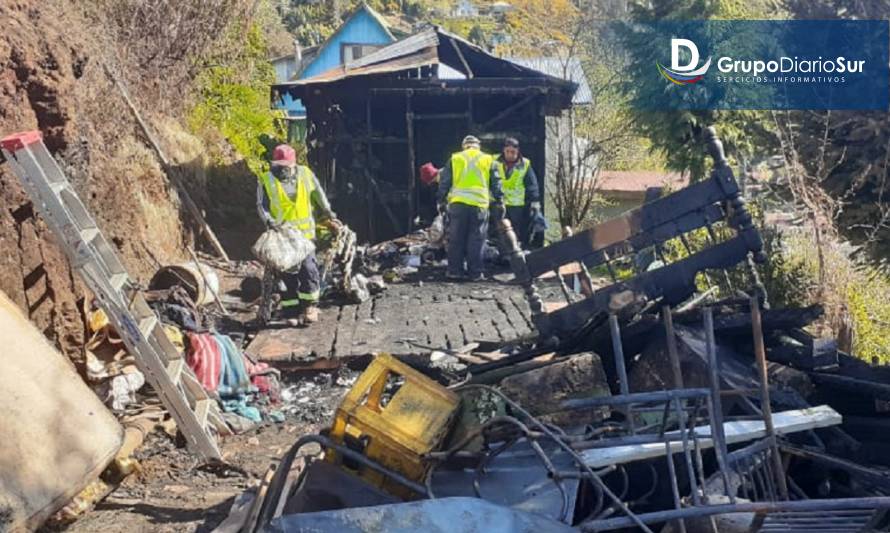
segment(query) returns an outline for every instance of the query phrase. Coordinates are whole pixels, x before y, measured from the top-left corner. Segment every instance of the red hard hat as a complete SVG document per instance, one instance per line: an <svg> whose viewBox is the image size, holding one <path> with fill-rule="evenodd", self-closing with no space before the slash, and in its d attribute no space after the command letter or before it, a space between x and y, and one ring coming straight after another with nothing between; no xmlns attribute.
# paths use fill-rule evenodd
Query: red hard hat
<svg viewBox="0 0 890 533"><path fill-rule="evenodd" d="M431 163L429 162L421 166L420 171L420 181L426 185L430 185L436 181L439 170Z"/></svg>
<svg viewBox="0 0 890 533"><path fill-rule="evenodd" d="M296 151L290 146L282 143L274 148L272 156L272 164L282 166L291 166L296 164Z"/></svg>

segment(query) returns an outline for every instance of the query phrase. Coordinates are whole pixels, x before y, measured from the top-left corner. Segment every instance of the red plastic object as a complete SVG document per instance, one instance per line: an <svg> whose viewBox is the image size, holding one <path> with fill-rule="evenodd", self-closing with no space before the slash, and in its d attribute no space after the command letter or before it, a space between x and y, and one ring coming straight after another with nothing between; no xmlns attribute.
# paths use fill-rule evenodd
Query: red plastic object
<svg viewBox="0 0 890 533"><path fill-rule="evenodd" d="M274 148L272 156L272 164L276 165L287 166L296 165L296 151L290 146L282 143Z"/></svg>
<svg viewBox="0 0 890 533"><path fill-rule="evenodd" d="M42 141L42 133L37 130L33 131L21 132L7 136L0 140L0 146L8 152L13 152L21 149L29 145Z"/></svg>
<svg viewBox="0 0 890 533"><path fill-rule="evenodd" d="M434 183L437 179L438 174L439 170L433 164L428 162L420 167L420 181L426 185L430 185Z"/></svg>

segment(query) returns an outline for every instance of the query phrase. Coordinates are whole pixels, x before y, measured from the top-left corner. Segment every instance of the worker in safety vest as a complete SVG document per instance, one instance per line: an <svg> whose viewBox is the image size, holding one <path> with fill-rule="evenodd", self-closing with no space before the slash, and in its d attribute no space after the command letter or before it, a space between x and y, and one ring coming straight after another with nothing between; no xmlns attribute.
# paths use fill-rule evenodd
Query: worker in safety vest
<svg viewBox="0 0 890 533"><path fill-rule="evenodd" d="M268 229L288 223L294 225L306 238L314 241L316 236L316 221L331 226L336 230L340 226L315 175L308 167L297 164L295 150L290 146L282 144L275 147L272 155L271 170L259 180L257 191L257 206L259 214ZM317 322L321 280L316 257L314 252L292 271L280 273L286 289L281 302L282 308L299 308L303 324Z"/></svg>
<svg viewBox="0 0 890 533"><path fill-rule="evenodd" d="M481 151L479 138L469 135L462 140L462 151L452 155L449 162L439 173L438 205L441 213L447 208L449 220L448 262L447 277L451 279L463 279L478 280L483 279L483 248L488 232L489 208L496 220L504 217L503 195L500 174L492 156Z"/></svg>
<svg viewBox="0 0 890 533"><path fill-rule="evenodd" d="M519 141L512 137L505 139L503 150L496 161L502 181L506 214L522 246L528 244L530 221L540 213L541 207L538 180L530 161L521 155Z"/></svg>

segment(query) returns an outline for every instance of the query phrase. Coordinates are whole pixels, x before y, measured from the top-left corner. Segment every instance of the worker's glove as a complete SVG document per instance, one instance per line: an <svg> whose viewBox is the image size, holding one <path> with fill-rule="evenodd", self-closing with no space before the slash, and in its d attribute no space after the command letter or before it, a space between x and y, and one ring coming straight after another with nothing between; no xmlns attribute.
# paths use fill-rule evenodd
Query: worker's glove
<svg viewBox="0 0 890 533"><path fill-rule="evenodd" d="M446 214L447 210L447 204L445 203L438 203L437 206L437 214L444 216Z"/></svg>
<svg viewBox="0 0 890 533"><path fill-rule="evenodd" d="M491 213L494 220L496 222L503 220L506 215L506 209L503 203L492 204Z"/></svg>
<svg viewBox="0 0 890 533"><path fill-rule="evenodd" d="M538 215L541 211L541 207L540 202L535 201L530 203L530 213L533 217Z"/></svg>
<svg viewBox="0 0 890 533"><path fill-rule="evenodd" d="M338 235L342 231L344 224L336 218L328 218L324 223L331 231L333 233Z"/></svg>

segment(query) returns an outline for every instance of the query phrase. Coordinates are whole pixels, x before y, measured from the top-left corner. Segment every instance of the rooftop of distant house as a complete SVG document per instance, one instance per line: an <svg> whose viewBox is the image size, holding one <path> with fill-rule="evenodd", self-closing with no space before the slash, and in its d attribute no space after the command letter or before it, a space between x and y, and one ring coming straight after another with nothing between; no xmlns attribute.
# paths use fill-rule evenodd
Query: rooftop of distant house
<svg viewBox="0 0 890 533"><path fill-rule="evenodd" d="M625 196L632 197L644 195L647 188L661 187L671 191L675 191L685 187L689 184L689 175L684 173L661 171L635 170L601 170L597 182L597 188L601 193L613 196Z"/></svg>

